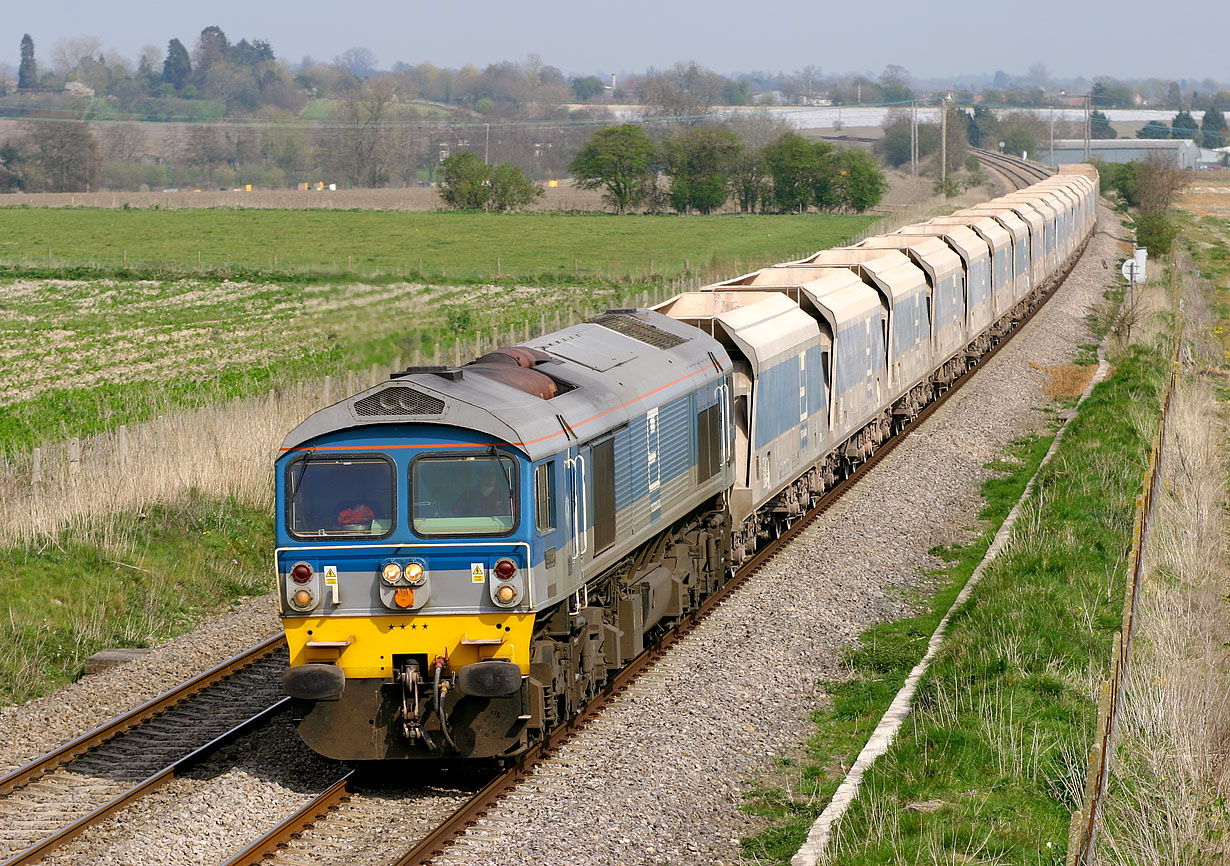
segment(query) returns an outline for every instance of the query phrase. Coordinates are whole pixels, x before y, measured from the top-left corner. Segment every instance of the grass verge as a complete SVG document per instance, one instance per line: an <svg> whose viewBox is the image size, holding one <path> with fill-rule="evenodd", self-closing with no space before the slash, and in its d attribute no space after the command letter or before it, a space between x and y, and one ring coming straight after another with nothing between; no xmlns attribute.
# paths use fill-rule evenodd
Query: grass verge
<svg viewBox="0 0 1230 866"><path fill-rule="evenodd" d="M1134 346L1113 358L1115 374L1096 388L1070 426L1056 455L1042 471L1012 538L966 604L951 620L947 642L921 683L912 716L889 751L867 772L861 794L843 821L830 851L836 864L866 864L933 862L1063 863L1070 812L1078 805L1087 747L1096 717L1092 688L1109 659L1111 637L1120 620L1123 559L1129 546L1134 503L1155 426L1167 354L1165 348ZM763 795L750 806L783 819L766 833L743 843L747 859L787 863L924 647L932 627L985 550L987 534L957 552L945 584L923 617L872 628L847 658L851 680L829 685L834 707L817 715L818 727L797 785L805 792L784 803ZM996 479L1000 494L988 489L988 519L999 523L1033 470L1026 462L1015 480ZM1009 502L996 517L993 512L997 494Z"/></svg>
<svg viewBox="0 0 1230 866"><path fill-rule="evenodd" d="M268 552L273 546L272 519L264 511L231 499L213 500L191 493L175 503L150 505L139 513L113 515L65 531L41 545L0 549L0 579L8 615L0 620L0 703L16 703L50 692L80 675L87 656L107 647L142 647L193 628L201 617L268 588Z"/></svg>
<svg viewBox="0 0 1230 866"><path fill-rule="evenodd" d="M771 820L769 828L741 841L744 858L757 863L787 864L807 836L808 831L829 800L914 665L923 657L930 636L984 555L998 529L1021 494L1051 444L1050 436L1030 435L1011 444L1004 457L986 465L998 474L982 483L984 507L979 516L981 531L966 544L932 551L951 564L940 574L941 588L922 605L926 610L917 616L873 626L841 658L849 677L822 683L830 698L830 707L811 714L817 729L807 742L802 759L785 758L780 761L784 783L758 785L750 794L744 810Z"/></svg>

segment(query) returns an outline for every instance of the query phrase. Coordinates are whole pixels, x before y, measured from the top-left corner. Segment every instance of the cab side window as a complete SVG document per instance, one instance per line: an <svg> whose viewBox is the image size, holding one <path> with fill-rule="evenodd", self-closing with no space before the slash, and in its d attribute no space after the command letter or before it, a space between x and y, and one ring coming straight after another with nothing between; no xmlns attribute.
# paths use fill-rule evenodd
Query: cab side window
<svg viewBox="0 0 1230 866"><path fill-rule="evenodd" d="M548 462L535 467L535 504L536 526L537 530L545 531L556 528L555 483L555 462Z"/></svg>

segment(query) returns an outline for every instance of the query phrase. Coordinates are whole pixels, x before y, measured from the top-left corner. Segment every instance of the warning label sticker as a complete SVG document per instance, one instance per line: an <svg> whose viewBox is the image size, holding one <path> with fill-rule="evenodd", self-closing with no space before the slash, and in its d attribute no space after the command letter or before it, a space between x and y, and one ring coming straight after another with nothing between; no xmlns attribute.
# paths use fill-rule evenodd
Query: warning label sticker
<svg viewBox="0 0 1230 866"><path fill-rule="evenodd" d="M323 568L323 573L326 584L334 584L337 582L338 572L337 566L333 565L325 565Z"/></svg>
<svg viewBox="0 0 1230 866"><path fill-rule="evenodd" d="M471 575L473 583L481 583L485 582L485 567L483 563L471 563Z"/></svg>

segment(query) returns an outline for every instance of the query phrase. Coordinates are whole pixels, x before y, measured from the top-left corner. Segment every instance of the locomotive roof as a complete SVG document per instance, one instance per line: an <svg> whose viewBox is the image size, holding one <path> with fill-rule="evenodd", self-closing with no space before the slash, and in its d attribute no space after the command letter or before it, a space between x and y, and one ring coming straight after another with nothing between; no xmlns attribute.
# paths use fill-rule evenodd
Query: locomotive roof
<svg viewBox="0 0 1230 866"><path fill-rule="evenodd" d="M551 360L534 367L563 385L563 392L549 401L474 371L478 365L432 370L415 368L312 414L289 433L281 449L300 449L316 437L339 430L388 423L436 424L471 430L510 443L535 459L555 453L572 443L587 440L622 423L645 409L668 401L731 368L727 353L717 341L693 328L649 310L618 310L599 315L596 319L521 343L551 355Z"/></svg>

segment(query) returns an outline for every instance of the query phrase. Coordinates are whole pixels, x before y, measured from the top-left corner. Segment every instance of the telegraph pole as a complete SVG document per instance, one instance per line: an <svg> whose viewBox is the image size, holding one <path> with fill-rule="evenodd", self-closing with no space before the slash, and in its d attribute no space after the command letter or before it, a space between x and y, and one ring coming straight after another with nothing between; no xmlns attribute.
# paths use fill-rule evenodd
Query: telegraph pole
<svg viewBox="0 0 1230 866"><path fill-rule="evenodd" d="M917 177L917 161L918 155L917 132L917 101L912 101L911 106L911 175Z"/></svg>
<svg viewBox="0 0 1230 866"><path fill-rule="evenodd" d="M1085 162L1089 162L1091 157L1091 95L1086 93L1085 100L1085 137L1084 158Z"/></svg>
<svg viewBox="0 0 1230 866"><path fill-rule="evenodd" d="M1052 103L1050 107L1050 161L1052 168L1057 168L1057 163L1054 149L1055 145L1054 140L1054 107Z"/></svg>
<svg viewBox="0 0 1230 866"><path fill-rule="evenodd" d="M941 100L941 187L947 196L946 178L947 126L947 96L945 95Z"/></svg>

